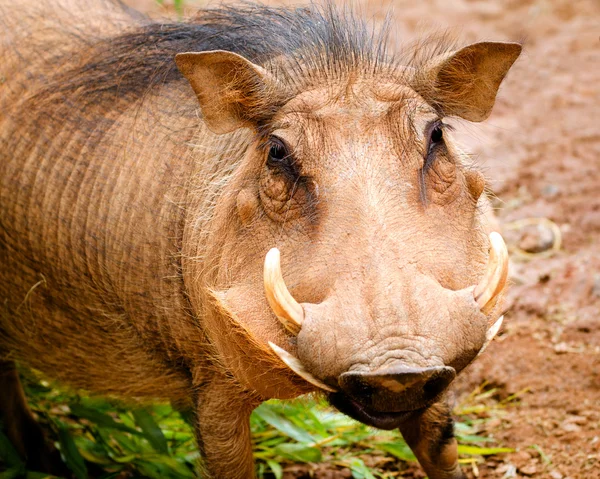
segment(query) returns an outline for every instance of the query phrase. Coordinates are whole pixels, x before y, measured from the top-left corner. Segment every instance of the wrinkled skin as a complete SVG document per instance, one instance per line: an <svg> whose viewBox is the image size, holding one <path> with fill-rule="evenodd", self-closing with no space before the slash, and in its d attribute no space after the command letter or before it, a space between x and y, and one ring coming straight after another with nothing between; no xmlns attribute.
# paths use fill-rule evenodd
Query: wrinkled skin
<svg viewBox="0 0 600 479"><path fill-rule="evenodd" d="M0 318L0 384L7 392L0 409L10 437L27 460L51 471L51 449L38 458L40 431L34 427L20 428L12 420L33 424L13 367L15 358L75 387L125 397L162 397L194 412L205 477L246 478L254 476L248 417L254 407L267 398L292 398L316 388L288 368L267 344L273 342L296 356L309 373L331 388L330 402L342 411L366 423L386 429L399 428L431 479L461 479L451 418L443 395L451 380L477 355L496 316L498 297L484 313L472 294L485 271L488 249L483 175L470 167L443 122L441 112L479 122L489 115L500 81L521 50L515 44L481 44L433 58L418 71L380 68L376 73L360 66L291 94L275 74L277 60L260 66L230 52L179 55L177 63L183 75L175 82L156 85L143 98L98 96L93 102L76 90L51 90L45 76L69 71L90 59L67 56L71 65L40 57L15 35L3 43L5 84L0 91L0 299L4 305ZM281 249L284 280L305 314L298 337L289 333L272 313L263 290L263 260L272 246ZM77 49L72 37L47 38L48 47ZM118 34L129 21L122 11L111 27ZM199 101L202 119L195 113ZM106 18L116 15L109 7Z"/></svg>

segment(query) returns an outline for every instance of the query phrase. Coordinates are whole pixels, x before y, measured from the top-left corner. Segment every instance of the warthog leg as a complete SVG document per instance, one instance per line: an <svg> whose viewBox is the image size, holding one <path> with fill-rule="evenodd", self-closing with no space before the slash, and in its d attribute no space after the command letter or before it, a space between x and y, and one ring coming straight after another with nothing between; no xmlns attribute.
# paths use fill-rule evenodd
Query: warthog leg
<svg viewBox="0 0 600 479"><path fill-rule="evenodd" d="M207 384L203 384L197 396L196 405L196 435L202 457L201 470L203 478L220 479L251 479L255 476L249 419L252 410L262 402L258 397L246 391L232 378L218 374Z"/></svg>
<svg viewBox="0 0 600 479"><path fill-rule="evenodd" d="M0 361L0 414L0 421L7 436L17 451L26 461L29 469L60 475L68 473L60 458L58 451L50 447L47 443L42 429L33 416L28 406L15 364L11 361Z"/></svg>
<svg viewBox="0 0 600 479"><path fill-rule="evenodd" d="M419 415L405 422L400 429L405 440L412 450L430 479L467 479L458 463L457 441L454 435L454 427L449 405L446 400L442 400L427 409Z"/></svg>

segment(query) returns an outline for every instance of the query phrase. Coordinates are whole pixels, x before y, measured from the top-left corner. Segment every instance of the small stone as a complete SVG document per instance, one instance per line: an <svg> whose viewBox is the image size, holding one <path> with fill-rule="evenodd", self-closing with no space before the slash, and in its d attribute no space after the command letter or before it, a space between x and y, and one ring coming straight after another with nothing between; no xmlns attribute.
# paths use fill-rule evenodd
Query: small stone
<svg viewBox="0 0 600 479"><path fill-rule="evenodd" d="M564 478L563 474L556 470L552 470L554 471L550 471L549 476L550 474L551 479L562 479Z"/></svg>
<svg viewBox="0 0 600 479"><path fill-rule="evenodd" d="M553 231L546 225L542 223L525 226L521 231L521 236L518 245L520 249L530 253L540 253L548 250L552 248L555 240Z"/></svg>
<svg viewBox="0 0 600 479"><path fill-rule="evenodd" d="M531 476L535 475L538 471L536 465L534 464L530 464L526 466L519 469L519 471L523 474L527 476Z"/></svg>
<svg viewBox="0 0 600 479"><path fill-rule="evenodd" d="M567 432L578 432L582 429L581 428L579 425L571 423L563 423L562 425L562 429Z"/></svg>
<svg viewBox="0 0 600 479"><path fill-rule="evenodd" d="M600 317L588 317L586 318L577 319L567 325L568 329L583 333L589 333L593 331L600 330Z"/></svg>
<svg viewBox="0 0 600 479"><path fill-rule="evenodd" d="M569 348L567 344L564 342L559 342L561 343L556 344L553 349L554 349L555 353L559 354L563 354L568 352Z"/></svg>
<svg viewBox="0 0 600 479"><path fill-rule="evenodd" d="M511 479L516 477L517 475L517 469L513 464L509 464L507 469L503 476L502 475L502 479Z"/></svg>
<svg viewBox="0 0 600 479"><path fill-rule="evenodd" d="M560 343L555 344L553 348L555 353L557 354L576 353L580 353L584 352L584 348L580 345L576 346L570 345L568 343L564 342L560 342Z"/></svg>
<svg viewBox="0 0 600 479"><path fill-rule="evenodd" d="M588 418L584 416L578 415L571 415L567 417L563 423L564 424L572 424L583 425L587 423L588 422Z"/></svg>

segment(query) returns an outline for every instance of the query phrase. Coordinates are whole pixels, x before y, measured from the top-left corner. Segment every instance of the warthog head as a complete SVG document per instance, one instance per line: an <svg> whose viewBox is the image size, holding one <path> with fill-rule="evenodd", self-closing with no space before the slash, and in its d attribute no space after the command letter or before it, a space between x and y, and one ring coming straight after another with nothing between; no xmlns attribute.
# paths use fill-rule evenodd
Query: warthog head
<svg viewBox="0 0 600 479"><path fill-rule="evenodd" d="M403 65L380 56L343 52L337 51L274 56L257 64L235 53L224 51L178 54L176 62L197 96L210 137L238 157L215 202L207 252L202 252L204 275L184 272L192 300L206 317L207 334L234 376L264 397L289 397L314 388L326 391L333 406L362 422L381 428L395 428L406 416L435 402L459 372L479 354L499 329L498 301L507 280L507 252L499 233L487 234L480 205L486 181L459 150L443 118L454 116L479 123L490 114L499 85L522 49L519 44L484 42L457 49L430 51L424 59ZM193 225L187 228L185 243L199 242ZM196 250L189 245L188 260L192 272Z"/></svg>

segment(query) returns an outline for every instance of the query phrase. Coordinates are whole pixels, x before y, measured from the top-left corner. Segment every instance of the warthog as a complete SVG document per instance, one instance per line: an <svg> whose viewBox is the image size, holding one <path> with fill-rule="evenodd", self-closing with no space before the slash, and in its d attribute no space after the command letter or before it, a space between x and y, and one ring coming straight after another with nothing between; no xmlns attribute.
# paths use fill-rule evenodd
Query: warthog
<svg viewBox="0 0 600 479"><path fill-rule="evenodd" d="M192 408L205 477L230 479L254 477L249 425L250 411L267 398L292 398L311 391L322 391L337 409L364 423L385 429L399 428L431 479L461 479L452 422L444 393L457 374L475 358L499 329L499 299L506 283L506 249L498 233L487 234L483 208L485 181L457 146L443 118L454 116L479 123L490 114L501 81L522 50L519 44L485 42L457 48L445 40L429 40L391 54L386 29L376 34L354 17L331 6L290 9L246 5L204 11L186 23L155 23L117 4L99 3L87 14L74 5L24 6L11 2L1 8L0 95L0 323L0 414L12 441L36 468L50 467L39 431L26 405L13 361L20 361L68 385L100 394L168 399L181 408Z"/></svg>

